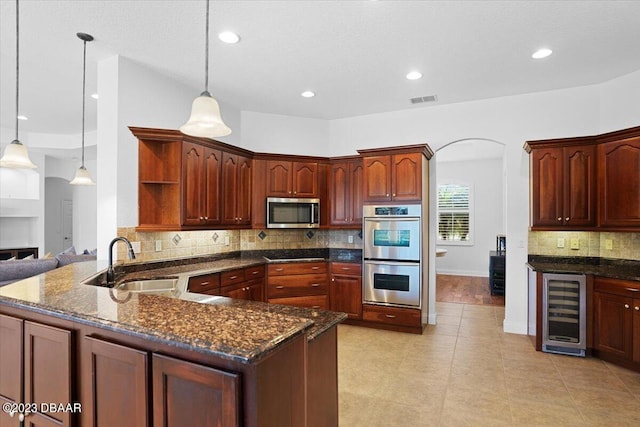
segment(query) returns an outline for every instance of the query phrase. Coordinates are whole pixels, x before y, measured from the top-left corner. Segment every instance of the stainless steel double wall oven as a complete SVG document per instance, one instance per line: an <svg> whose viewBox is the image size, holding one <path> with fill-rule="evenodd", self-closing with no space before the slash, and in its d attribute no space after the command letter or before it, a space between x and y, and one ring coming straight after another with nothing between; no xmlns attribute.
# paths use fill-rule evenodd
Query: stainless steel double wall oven
<svg viewBox="0 0 640 427"><path fill-rule="evenodd" d="M363 209L364 222L363 279L363 303L417 308L421 308L422 272L422 231L421 204L408 204L395 206L387 205L365 205Z"/></svg>

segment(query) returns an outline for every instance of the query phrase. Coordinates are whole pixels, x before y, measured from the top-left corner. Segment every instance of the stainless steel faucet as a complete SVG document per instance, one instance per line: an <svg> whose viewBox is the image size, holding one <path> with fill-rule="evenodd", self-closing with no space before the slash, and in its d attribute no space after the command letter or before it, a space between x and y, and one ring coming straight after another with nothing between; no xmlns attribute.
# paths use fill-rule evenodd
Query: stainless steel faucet
<svg viewBox="0 0 640 427"><path fill-rule="evenodd" d="M106 275L107 284L113 284L115 280L115 275L113 267L113 247L117 241L123 241L128 247L128 256L130 260L135 259L134 251L130 241L124 237L116 237L110 242L108 252L108 267Z"/></svg>

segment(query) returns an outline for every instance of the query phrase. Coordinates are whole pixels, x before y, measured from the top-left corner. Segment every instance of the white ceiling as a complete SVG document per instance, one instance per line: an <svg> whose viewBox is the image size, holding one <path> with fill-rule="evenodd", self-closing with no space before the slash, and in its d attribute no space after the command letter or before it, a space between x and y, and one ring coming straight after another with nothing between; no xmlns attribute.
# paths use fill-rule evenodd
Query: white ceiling
<svg viewBox="0 0 640 427"><path fill-rule="evenodd" d="M217 98L242 110L329 119L435 105L599 83L640 69L640 1L213 1L211 16L210 92ZM81 124L82 45L75 32L88 32L96 38L88 46L87 93L96 91L96 62L115 54L123 55L193 87L194 98L204 88L204 0L124 1L108 0L58 1L24 0L20 2L21 110L30 120L20 123L20 130L49 133L79 133ZM13 129L15 113L15 0L0 0L1 127ZM215 37L221 30L233 30L243 38L238 45L225 45ZM96 101L87 99L87 130L95 129ZM543 45L554 50L553 56L536 62L529 55ZM438 103L411 105L409 98L437 94ZM405 80L405 74L416 68L425 76L417 81ZM303 90L314 90L318 95L310 100L299 96Z"/></svg>

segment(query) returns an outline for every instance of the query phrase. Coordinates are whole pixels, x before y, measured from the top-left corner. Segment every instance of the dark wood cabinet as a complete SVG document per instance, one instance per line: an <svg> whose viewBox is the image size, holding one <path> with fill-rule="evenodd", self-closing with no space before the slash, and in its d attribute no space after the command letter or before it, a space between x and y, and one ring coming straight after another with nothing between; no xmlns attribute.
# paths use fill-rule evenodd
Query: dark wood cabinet
<svg viewBox="0 0 640 427"><path fill-rule="evenodd" d="M640 282L628 281L608 278L596 277L594 281L594 334L593 338L594 348L599 356L604 359L619 363L632 369L640 370Z"/></svg>
<svg viewBox="0 0 640 427"><path fill-rule="evenodd" d="M379 305L363 304L363 320L376 324L389 326L389 329L396 327L402 330L406 330L421 333L422 327L421 310L398 307L394 307Z"/></svg>
<svg viewBox="0 0 640 427"><path fill-rule="evenodd" d="M214 225L220 223L220 197L221 151L212 149L198 144L184 142L182 147L183 175L183 225Z"/></svg>
<svg viewBox="0 0 640 427"><path fill-rule="evenodd" d="M330 302L331 310L346 313L350 319L362 319L362 271L361 264L352 263L332 262L331 267Z"/></svg>
<svg viewBox="0 0 640 427"><path fill-rule="evenodd" d="M596 146L577 139L563 147L557 140L528 142L530 148L531 188L531 223L532 229L550 227L557 227L561 229L570 229L574 227L588 227L596 225L597 202L596 157Z"/></svg>
<svg viewBox="0 0 640 427"><path fill-rule="evenodd" d="M354 158L347 160L333 161L330 167L329 187L330 209L330 225L337 226L356 226L358 227L362 225L363 185L363 167L361 158Z"/></svg>
<svg viewBox="0 0 640 427"><path fill-rule="evenodd" d="M267 163L267 195L271 197L280 197L311 198L318 197L318 162L305 162L281 160L269 160Z"/></svg>
<svg viewBox="0 0 640 427"><path fill-rule="evenodd" d="M82 398L82 402L93 402L92 405L84 405L83 409L86 413L84 421L93 427L103 427L133 425L143 427L150 427L150 386L149 357L147 352L102 340L95 337L85 336L82 340Z"/></svg>
<svg viewBox="0 0 640 427"><path fill-rule="evenodd" d="M624 138L623 139L603 143L598 146L598 152L600 173L599 177L600 209L600 222L603 227L619 228L629 227L640 229L640 136Z"/></svg>
<svg viewBox="0 0 640 427"><path fill-rule="evenodd" d="M413 201L419 202L425 198L428 190L428 161L433 154L427 145L415 145L417 146L395 147L381 149L357 150L363 157L363 202Z"/></svg>
<svg viewBox="0 0 640 427"><path fill-rule="evenodd" d="M329 291L326 262L300 262L298 263L281 263L269 264L267 270L268 274L267 283L267 298L269 303L283 304L328 310L330 306Z"/></svg>
<svg viewBox="0 0 640 427"><path fill-rule="evenodd" d="M153 412L154 426L160 427L201 426L239 426L241 422L240 375L161 355L154 354L152 358L153 368Z"/></svg>
<svg viewBox="0 0 640 427"><path fill-rule="evenodd" d="M0 315L0 402L5 403L36 403L41 411L40 404L54 403L73 404L72 387L72 343L70 331L5 315ZM11 416L3 412L0 419L2 426L20 426L19 416L23 414L25 425L43 426L71 426L73 412L69 411L46 411L28 412Z"/></svg>
<svg viewBox="0 0 640 427"><path fill-rule="evenodd" d="M188 283L187 288L189 292L223 296L231 298L263 302L265 301L264 290L264 283L265 269L264 265L260 265L250 267L230 270L218 273L214 273L190 277Z"/></svg>
<svg viewBox="0 0 640 427"><path fill-rule="evenodd" d="M251 224L251 198L252 160L246 157L223 152L222 157L222 223L232 225Z"/></svg>

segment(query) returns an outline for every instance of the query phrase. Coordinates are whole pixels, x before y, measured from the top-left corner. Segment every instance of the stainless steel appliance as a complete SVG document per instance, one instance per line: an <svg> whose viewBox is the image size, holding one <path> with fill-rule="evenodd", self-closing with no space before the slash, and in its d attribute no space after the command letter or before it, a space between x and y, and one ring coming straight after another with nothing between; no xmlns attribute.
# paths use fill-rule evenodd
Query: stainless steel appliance
<svg viewBox="0 0 640 427"><path fill-rule="evenodd" d="M318 228L320 220L320 200L316 198L267 198L267 211L266 215L267 223L267 228Z"/></svg>
<svg viewBox="0 0 640 427"><path fill-rule="evenodd" d="M577 274L559 274L543 273L543 308L542 312L543 324L542 351L580 356L585 356L586 346L586 280L585 275Z"/></svg>
<svg viewBox="0 0 640 427"><path fill-rule="evenodd" d="M421 238L422 230L421 205L383 206L367 205L363 207L364 229L363 240L364 244L363 257L363 303L389 305L416 308L421 308L422 272L421 257L422 253Z"/></svg>

